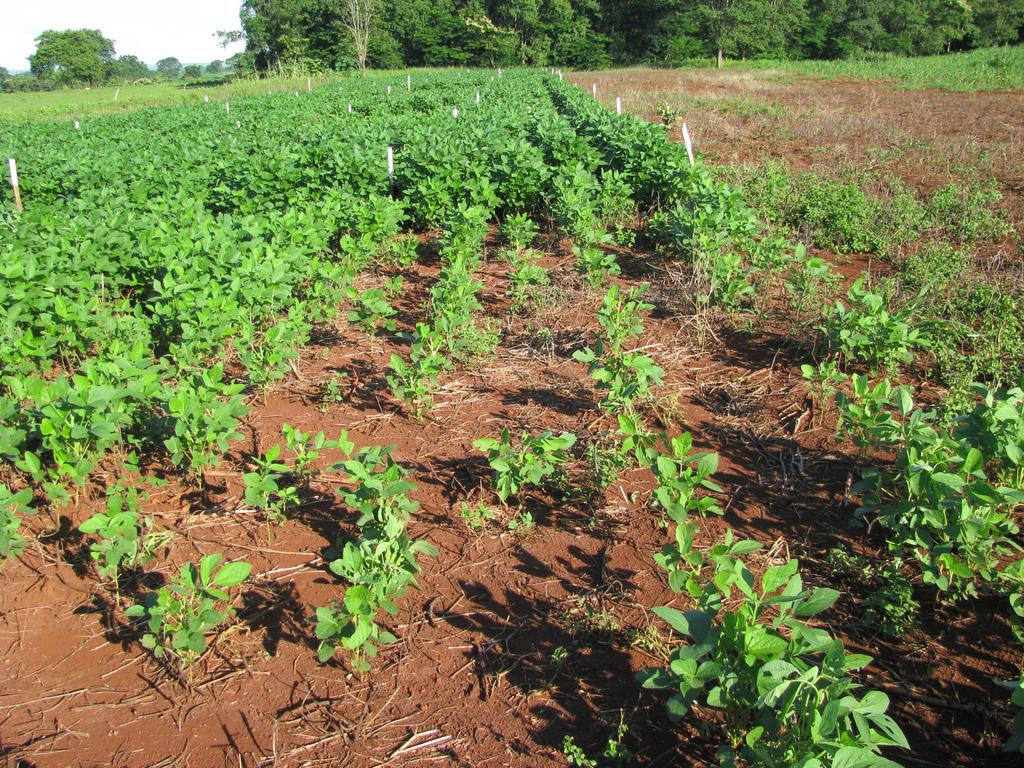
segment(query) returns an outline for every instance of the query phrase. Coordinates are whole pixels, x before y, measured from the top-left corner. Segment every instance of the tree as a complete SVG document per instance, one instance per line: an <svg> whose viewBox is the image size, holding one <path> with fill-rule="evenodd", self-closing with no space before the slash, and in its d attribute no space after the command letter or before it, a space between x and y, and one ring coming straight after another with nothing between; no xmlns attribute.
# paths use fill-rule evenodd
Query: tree
<svg viewBox="0 0 1024 768"><path fill-rule="evenodd" d="M345 0L342 7L343 13L343 23L349 34L355 50L356 59L361 73L365 74L370 37L376 24L377 8L376 0Z"/></svg>
<svg viewBox="0 0 1024 768"><path fill-rule="evenodd" d="M206 67L206 72L210 74L220 74L223 70L223 62L220 60L214 60L209 63Z"/></svg>
<svg viewBox="0 0 1024 768"><path fill-rule="evenodd" d="M36 52L29 57L31 72L49 86L89 84L96 85L104 80L114 56L114 43L103 37L99 30L80 29L60 31L46 30L36 38Z"/></svg>
<svg viewBox="0 0 1024 768"><path fill-rule="evenodd" d="M157 61L156 66L157 72L161 75L168 78L176 78L180 76L182 69L182 63L175 57L168 57Z"/></svg>
<svg viewBox="0 0 1024 768"><path fill-rule="evenodd" d="M130 81L149 76L151 73L149 67L135 56L131 55L121 55L116 61L112 62L109 68L109 77L118 80Z"/></svg>
<svg viewBox="0 0 1024 768"><path fill-rule="evenodd" d="M198 79L202 77L202 67L197 64L191 64L184 67L183 76L187 79Z"/></svg>

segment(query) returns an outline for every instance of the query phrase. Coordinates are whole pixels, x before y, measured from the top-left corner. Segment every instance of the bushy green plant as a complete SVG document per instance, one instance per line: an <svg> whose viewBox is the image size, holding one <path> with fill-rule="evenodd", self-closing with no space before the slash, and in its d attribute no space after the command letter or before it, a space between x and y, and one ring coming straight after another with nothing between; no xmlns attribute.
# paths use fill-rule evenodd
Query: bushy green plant
<svg viewBox="0 0 1024 768"><path fill-rule="evenodd" d="M346 505L358 512L359 537L344 543L338 556L330 562L330 570L348 583L343 600L318 608L316 614L316 633L319 640L318 655L322 663L332 658L339 647L352 653L352 666L362 672L370 668L367 659L376 657L378 644L394 642L394 636L380 625L377 619L380 610L392 615L397 611L395 600L403 595L410 586L417 586L416 576L419 572L418 555L436 556L436 550L428 542L412 540L405 529L419 505L406 495L416 487L407 478L408 472L390 457L392 447L369 446L355 451L351 442L341 446L346 456L336 467L344 472L348 490L342 495Z"/></svg>
<svg viewBox="0 0 1024 768"><path fill-rule="evenodd" d="M829 348L837 353L847 362L864 362L873 372L880 369L894 370L898 365L912 363L915 349L926 348L931 344L916 322L918 305L924 293L895 312L889 312L883 296L867 289L859 278L847 293L849 305L839 301L824 315L822 330Z"/></svg>
<svg viewBox="0 0 1024 768"><path fill-rule="evenodd" d="M440 375L451 368L452 364L445 353L446 344L440 332L428 324L418 323L413 337L408 362L397 355L391 355L388 367L392 373L386 374L386 379L396 397L405 403L413 418L420 419L433 407L433 392Z"/></svg>
<svg viewBox="0 0 1024 768"><path fill-rule="evenodd" d="M653 611L688 641L672 651L669 669L650 669L637 675L645 687L672 690L667 709L672 720L682 719L696 703L722 710L726 739L718 751L719 765L808 766L896 766L880 754L881 746L909 747L901 730L886 712L889 703L885 693L870 691L858 698L851 673L870 663L870 657L846 653L841 641L804 621L831 607L840 594L829 588L805 589L795 559L766 569L759 581L748 568L743 557L761 546L753 541L735 541L730 532L705 555L693 546L694 523L676 526L676 542L656 560L668 570L672 590L688 594L697 604L697 609L685 612L664 605Z"/></svg>
<svg viewBox="0 0 1024 768"><path fill-rule="evenodd" d="M529 247L540 229L526 213L516 213L507 217L501 225L500 234L512 254L518 253Z"/></svg>
<svg viewBox="0 0 1024 768"><path fill-rule="evenodd" d="M95 534L97 538L90 546L90 553L101 576L117 583L119 576L149 562L153 556L153 552L168 535L151 532L152 524L149 519L140 516L140 495L138 489L133 487L115 486L108 490L106 511L94 514L80 524L79 529L83 534Z"/></svg>
<svg viewBox="0 0 1024 768"><path fill-rule="evenodd" d="M547 431L535 436L523 433L519 439L520 446L515 448L508 427L502 429L499 438L482 438L473 442L474 447L487 454L489 464L494 471L494 490L503 503L527 486L542 487L549 484L560 468L570 458L568 451L576 442L576 436L565 432L557 436Z"/></svg>
<svg viewBox="0 0 1024 768"><path fill-rule="evenodd" d="M275 382L283 380L289 369L291 362L297 358L299 347L308 341L309 327L304 321L289 318L278 321L265 330L261 336L250 330L242 336L243 347L238 356L246 370L249 382L252 386L265 390Z"/></svg>
<svg viewBox="0 0 1024 768"><path fill-rule="evenodd" d="M820 306L825 298L829 295L839 281L839 276L827 261L819 257L806 258L805 246L799 245L796 249L791 267L784 280L784 286L791 296L791 301L797 323L802 323L809 308Z"/></svg>
<svg viewBox="0 0 1024 768"><path fill-rule="evenodd" d="M144 601L125 610L126 616L145 620L148 631L142 636L141 643L159 659L169 653L186 665L195 662L207 648L206 636L234 614L234 609L228 603L230 596L227 590L240 585L249 575L252 566L242 561L230 562L218 567L224 558L222 554L210 554L202 558L198 567L190 563L181 568L178 575L168 585L146 595Z"/></svg>
<svg viewBox="0 0 1024 768"><path fill-rule="evenodd" d="M1024 753L1024 673L1018 680L1000 681L1001 685L1011 690L1010 702L1014 710L1014 717L1011 724L1010 735L1003 747L1003 751L1009 753Z"/></svg>
<svg viewBox="0 0 1024 768"><path fill-rule="evenodd" d="M602 329L596 340L593 348L585 348L574 353L574 359L589 366L589 372L597 383L598 388L607 391L601 406L611 412L632 409L634 402L647 396L652 385L661 384L663 371L650 357L625 350L625 344L643 333L643 322L640 313L649 310L653 306L642 302L643 290L637 289L623 293L618 286L612 286L605 295L597 316Z"/></svg>
<svg viewBox="0 0 1024 768"><path fill-rule="evenodd" d="M173 426L173 436L164 441L173 464L187 468L194 475L200 475L204 468L217 464L231 441L241 436L237 429L238 420L249 411L240 395L245 385L225 382L223 365L219 363L204 371L181 379L176 386L170 388L166 402L167 412Z"/></svg>
<svg viewBox="0 0 1024 768"><path fill-rule="evenodd" d="M713 496L697 496L697 490L703 489L718 493L724 493L723 489L710 478L718 469L718 455L714 453L692 454L693 439L691 433L685 432L677 437L663 438L664 448L649 452L650 466L658 485L653 494L653 500L667 517L679 524L684 523L692 512L704 517L709 514L723 514Z"/></svg>
<svg viewBox="0 0 1024 768"><path fill-rule="evenodd" d="M837 436L841 438L850 437L860 449L872 448L892 444L900 440L902 426L899 418L908 415L913 407L912 389L907 385L895 386L886 378L872 384L867 375L855 374L850 379L851 393L839 392L835 399L840 412L840 420L837 426Z"/></svg>
<svg viewBox="0 0 1024 768"><path fill-rule="evenodd" d="M885 528L891 551L912 553L921 568L923 580L954 599L977 594L978 581L991 584L1001 581L1002 562L1017 551L1012 539L1019 531L1014 509L1024 502L1024 490L993 484L989 474L1000 474L998 448L989 456L972 441L990 449L999 444L997 438L988 439L976 430L958 436L955 430L938 424L937 413L913 409L907 393L900 407L900 418L892 416L882 429L888 442L897 446L897 458L891 469L867 468L855 490L865 494L857 515L870 515Z"/></svg>
<svg viewBox="0 0 1024 768"><path fill-rule="evenodd" d="M534 308L541 299L541 289L549 284L548 271L539 264L540 255L532 250L521 250L509 261L512 268L508 275L509 283L506 293L512 303L513 312L527 312Z"/></svg>
<svg viewBox="0 0 1024 768"><path fill-rule="evenodd" d="M243 475L245 503L254 509L265 512L269 522L279 525L285 523L287 511L298 504L299 499L297 486L286 483L286 479L290 473L289 467L280 461L282 446L275 444L262 456L253 458L256 469Z"/></svg>
<svg viewBox="0 0 1024 768"><path fill-rule="evenodd" d="M403 276L399 275L385 281L385 286L360 290L352 288L348 296L354 308L348 312L348 321L356 325L366 333L372 335L380 328L393 332L396 328L395 319L397 312L389 301L402 292Z"/></svg>
<svg viewBox="0 0 1024 768"><path fill-rule="evenodd" d="M985 240L994 240L1004 237L1012 231L1012 225L998 206L1003 198L994 179L985 183L976 183L968 186L951 182L935 190L928 204L928 212L936 224L946 230L959 243L972 243Z"/></svg>

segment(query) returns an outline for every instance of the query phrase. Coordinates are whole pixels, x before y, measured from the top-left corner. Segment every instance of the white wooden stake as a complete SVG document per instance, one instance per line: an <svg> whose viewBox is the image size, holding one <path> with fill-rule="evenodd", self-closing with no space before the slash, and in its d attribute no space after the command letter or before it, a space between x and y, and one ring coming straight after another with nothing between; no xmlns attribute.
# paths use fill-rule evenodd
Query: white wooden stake
<svg viewBox="0 0 1024 768"><path fill-rule="evenodd" d="M348 113L352 113L352 106L350 102L347 109Z"/></svg>
<svg viewBox="0 0 1024 768"><path fill-rule="evenodd" d="M120 91L120 88L118 87L115 92L115 95L113 100L116 102L118 99Z"/></svg>
<svg viewBox="0 0 1024 768"><path fill-rule="evenodd" d="M228 101L226 101L225 104L225 109L227 113L230 113L230 105Z"/></svg>
<svg viewBox="0 0 1024 768"><path fill-rule="evenodd" d="M311 92L311 78L307 76L307 92Z"/></svg>
<svg viewBox="0 0 1024 768"><path fill-rule="evenodd" d="M389 83L389 85L387 85L387 91L388 95L391 95L392 91L392 87Z"/></svg>
<svg viewBox="0 0 1024 768"><path fill-rule="evenodd" d="M10 181L13 191L15 203L19 211L23 211L23 206L20 195L20 190L17 173L16 162L14 158L9 158L9 171Z"/></svg>
<svg viewBox="0 0 1024 768"><path fill-rule="evenodd" d="M407 90L411 92L411 75L407 75Z"/></svg>
<svg viewBox="0 0 1024 768"><path fill-rule="evenodd" d="M394 161L393 147L389 146L387 148L387 167L389 190L393 191Z"/></svg>
<svg viewBox="0 0 1024 768"><path fill-rule="evenodd" d="M691 138L687 125L684 121L682 125L682 136L686 149L690 165L693 166L695 162Z"/></svg>
<svg viewBox="0 0 1024 768"><path fill-rule="evenodd" d="M597 98L597 86L595 82L593 85L592 83L592 94L595 99Z"/></svg>
<svg viewBox="0 0 1024 768"><path fill-rule="evenodd" d="M476 93L476 103L479 104L480 102L480 93L478 90Z"/></svg>
<svg viewBox="0 0 1024 768"><path fill-rule="evenodd" d="M622 112L622 102L621 97L616 97L616 114L621 116Z"/></svg>
<svg viewBox="0 0 1024 768"><path fill-rule="evenodd" d="M498 78L501 78L502 76L502 70L499 66L498 71Z"/></svg>
<svg viewBox="0 0 1024 768"><path fill-rule="evenodd" d="M561 82L563 79L563 74L560 70L558 73L558 77Z"/></svg>

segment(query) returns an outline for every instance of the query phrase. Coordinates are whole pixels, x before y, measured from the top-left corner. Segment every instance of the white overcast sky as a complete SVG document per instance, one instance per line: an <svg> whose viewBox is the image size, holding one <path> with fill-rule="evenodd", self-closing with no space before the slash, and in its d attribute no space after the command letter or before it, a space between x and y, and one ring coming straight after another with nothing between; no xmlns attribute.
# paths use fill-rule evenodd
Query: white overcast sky
<svg viewBox="0 0 1024 768"><path fill-rule="evenodd" d="M35 39L43 30L99 29L105 37L114 41L117 55L133 54L152 67L161 58L174 56L184 63L203 63L216 59L223 59L245 48L241 43L221 49L215 36L216 30L238 30L241 0L23 0L0 0L0 65L12 71L29 69L27 57L35 51Z"/></svg>

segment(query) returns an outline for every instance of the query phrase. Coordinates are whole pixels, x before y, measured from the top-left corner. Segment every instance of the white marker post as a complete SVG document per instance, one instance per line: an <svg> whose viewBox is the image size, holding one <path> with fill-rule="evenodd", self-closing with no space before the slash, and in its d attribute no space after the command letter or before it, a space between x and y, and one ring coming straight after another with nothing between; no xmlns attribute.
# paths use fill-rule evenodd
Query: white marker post
<svg viewBox="0 0 1024 768"><path fill-rule="evenodd" d="M388 176L389 190L393 195L394 158L393 147L389 146L387 148L387 170Z"/></svg>
<svg viewBox="0 0 1024 768"><path fill-rule="evenodd" d="M563 74L560 70L558 73L558 77L560 81L563 81Z"/></svg>
<svg viewBox="0 0 1024 768"><path fill-rule="evenodd" d="M616 97L616 114L621 116L622 112L622 102L621 97Z"/></svg>
<svg viewBox="0 0 1024 768"><path fill-rule="evenodd" d="M459 111L458 107L454 107L452 112L453 118L457 119L459 116Z"/></svg>
<svg viewBox="0 0 1024 768"><path fill-rule="evenodd" d="M691 138L687 125L684 121L682 125L682 136L686 149L690 165L693 166L695 162Z"/></svg>
<svg viewBox="0 0 1024 768"><path fill-rule="evenodd" d="M352 106L350 102L347 109L348 113L352 113Z"/></svg>
<svg viewBox="0 0 1024 768"><path fill-rule="evenodd" d="M230 113L230 105L228 101L226 101L225 104L225 109L227 113Z"/></svg>
<svg viewBox="0 0 1024 768"><path fill-rule="evenodd" d="M15 203L19 211L23 211L23 205L21 199L15 158L9 158L9 171L10 181L13 191Z"/></svg>
<svg viewBox="0 0 1024 768"><path fill-rule="evenodd" d="M115 95L113 100L116 102L118 99L120 91L120 87L118 87L115 92Z"/></svg>
<svg viewBox="0 0 1024 768"><path fill-rule="evenodd" d="M481 103L480 102L480 92L478 91L477 90L475 99L477 104Z"/></svg>
<svg viewBox="0 0 1024 768"><path fill-rule="evenodd" d="M411 75L407 75L407 90L411 92Z"/></svg>
<svg viewBox="0 0 1024 768"><path fill-rule="evenodd" d="M391 95L392 91L392 87L389 83L389 85L387 85L387 91L388 95Z"/></svg>
<svg viewBox="0 0 1024 768"><path fill-rule="evenodd" d="M307 76L307 92L311 92L311 78Z"/></svg>
<svg viewBox="0 0 1024 768"><path fill-rule="evenodd" d="M502 69L499 67L497 71L498 71L498 78L500 79L502 76Z"/></svg>

